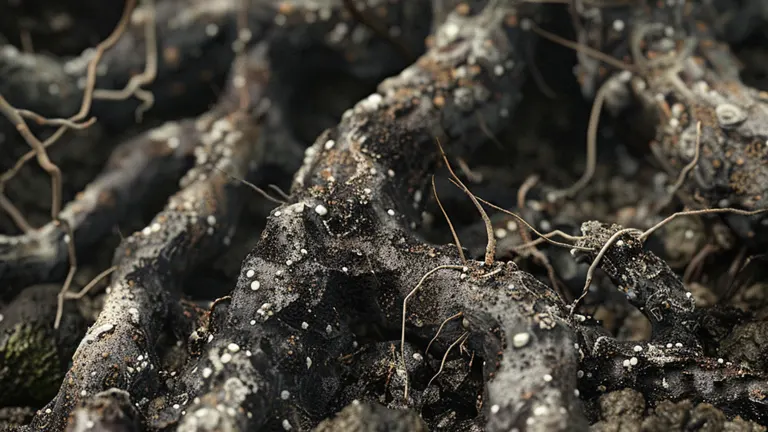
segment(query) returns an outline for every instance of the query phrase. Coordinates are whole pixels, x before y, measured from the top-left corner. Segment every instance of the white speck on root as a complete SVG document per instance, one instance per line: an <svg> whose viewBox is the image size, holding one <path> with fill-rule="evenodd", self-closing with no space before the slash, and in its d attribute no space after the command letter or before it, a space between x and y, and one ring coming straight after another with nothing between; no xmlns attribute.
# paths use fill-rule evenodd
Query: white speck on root
<svg viewBox="0 0 768 432"><path fill-rule="evenodd" d="M521 348L525 346L529 343L530 339L530 334L526 332L520 332L522 333L518 333L513 336L513 346L516 348Z"/></svg>
<svg viewBox="0 0 768 432"><path fill-rule="evenodd" d="M112 324L105 324L94 329L87 335L81 340L80 346L86 343L91 343L97 340L101 336L114 330L115 326ZM78 351L80 348L78 346Z"/></svg>

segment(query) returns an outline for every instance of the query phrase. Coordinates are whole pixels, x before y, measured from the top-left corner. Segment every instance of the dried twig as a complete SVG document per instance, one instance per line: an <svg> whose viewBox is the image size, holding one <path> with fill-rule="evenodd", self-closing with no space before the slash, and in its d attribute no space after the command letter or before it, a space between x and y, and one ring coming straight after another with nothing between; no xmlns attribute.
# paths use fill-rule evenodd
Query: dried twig
<svg viewBox="0 0 768 432"><path fill-rule="evenodd" d="M454 242L457 248L457 250L462 261L465 265L467 262L460 240L456 231L453 225L438 196L435 184L434 175L432 177L432 184L433 194L438 205L448 225L454 239Z"/></svg>
<svg viewBox="0 0 768 432"><path fill-rule="evenodd" d="M92 102L98 65L105 51L114 46L123 34L130 19L130 15L135 6L136 0L126 0L123 13L118 23L110 35L103 41L96 46L93 56L89 62L87 68L85 87L83 97L79 111L67 120L61 119L50 120L26 110L20 110L27 116L34 119L41 124L54 124L60 121L61 125L54 133L43 142L43 146L47 148L58 140L69 127L76 126L82 126L86 127L96 122L94 117L83 123L75 123L82 120L88 115ZM4 189L4 185L18 172L23 165L34 157L36 153L32 150L24 154L11 169L0 175L0 193ZM55 123L47 123L52 121Z"/></svg>
<svg viewBox="0 0 768 432"><path fill-rule="evenodd" d="M587 141L586 164L585 170L581 177L571 186L565 189L550 192L547 197L550 202L556 201L564 197L571 197L582 189L588 184L595 172L597 157L597 136L600 117L605 100L610 90L610 79L601 85L594 99L587 130Z"/></svg>
<svg viewBox="0 0 768 432"><path fill-rule="evenodd" d="M32 148L41 167L51 176L52 182L52 193L51 216L52 220L57 220L61 207L61 170L51 161L43 144L31 131L22 117L14 107L10 105L4 97L0 94L0 112L10 120L15 126L17 130Z"/></svg>
<svg viewBox="0 0 768 432"><path fill-rule="evenodd" d="M710 209L690 210L674 213L655 225L640 234L639 240L644 241L657 230L678 217L695 215L708 214L729 213L747 216L752 216L763 213L768 212L768 209L761 209L750 211L743 210L732 208L714 208Z"/></svg>
<svg viewBox="0 0 768 432"><path fill-rule="evenodd" d="M446 324L452 320L459 318L464 316L463 312L458 312L458 313L447 318L440 324L434 337L430 341L425 349L425 353L429 353L430 348L432 344L436 341L443 329Z"/></svg>
<svg viewBox="0 0 768 432"><path fill-rule="evenodd" d="M252 183L244 179L235 176L223 170L216 167L217 170L223 173L233 179L239 181L258 193L266 199L274 203L281 205L286 204L286 201L275 198L259 187Z"/></svg>
<svg viewBox="0 0 768 432"><path fill-rule="evenodd" d="M156 21L155 0L144 0L147 8L144 25L145 37L146 60L145 69L138 75L132 76L124 88L120 90L114 90L98 89L93 92L93 99L114 100L124 100L134 95L143 102L137 109L136 114L137 122L141 122L144 113L151 108L154 102L154 97L151 92L143 89L141 87L150 83L156 78L158 62L157 51Z"/></svg>
<svg viewBox="0 0 768 432"><path fill-rule="evenodd" d="M565 248L587 251L591 251L592 249L556 241L551 239L554 235L559 235L567 239L577 239L578 237L571 236L566 234L561 231L557 230L547 234L542 234L520 216L510 211L496 205L476 196L476 199L486 205L511 216L512 216L527 227L544 241L553 245ZM526 245L522 245L519 247L526 246L531 246L531 244Z"/></svg>
<svg viewBox="0 0 768 432"><path fill-rule="evenodd" d="M69 292L65 293L65 299L80 299L86 295L94 287L106 277L113 273L119 267L113 266L103 271L96 276L85 286L81 290L76 293ZM61 315L59 313L57 316Z"/></svg>
<svg viewBox="0 0 768 432"><path fill-rule="evenodd" d="M700 155L701 143L701 121L698 121L696 127L696 134L697 132L695 151L694 158L687 164L683 168L680 173L678 178L674 184L670 188L670 195L674 195L679 189L685 181L687 176L690 171L694 169L699 160Z"/></svg>
<svg viewBox="0 0 768 432"><path fill-rule="evenodd" d="M408 300L414 295L427 279L429 277L436 272L443 269L449 269L462 270L466 267L454 265L441 265L432 269L422 276L422 277L418 283L405 297L403 301L402 314L401 336L400 347L401 358L403 365L405 377L404 400L408 401L408 374L405 359L405 332L406 326L407 304Z"/></svg>
<svg viewBox="0 0 768 432"><path fill-rule="evenodd" d="M417 59L406 44L397 37L393 36L386 27L382 25L380 20L371 18L364 12L359 10L354 0L342 0L343 3L346 9L354 19L372 30L377 36L390 43L400 54L404 59L410 63L411 63Z"/></svg>
<svg viewBox="0 0 768 432"><path fill-rule="evenodd" d="M54 329L58 330L61 320L64 308L64 301L77 269L77 258L74 240L74 233L72 227L68 221L64 220L55 220L53 224L59 224L65 233L64 240L67 247L67 253L69 261L69 266L65 281L57 297L57 311L54 323Z"/></svg>
<svg viewBox="0 0 768 432"><path fill-rule="evenodd" d="M475 196L454 172L448 159L438 139L437 143L444 161L454 181L458 183L459 187L469 196L475 206L478 210L485 224L487 239L487 243L485 255L485 264L489 266L493 264L495 258L496 248L496 241L492 223L486 212L480 204Z"/></svg>
<svg viewBox="0 0 768 432"><path fill-rule="evenodd" d="M541 28L530 19L525 19L521 24L524 28L528 27L537 34L553 42L574 50L588 55L596 59L615 67L632 72L637 72L637 67L633 65L625 63L610 56L602 52L585 45L571 41L549 32Z"/></svg>
<svg viewBox="0 0 768 432"><path fill-rule="evenodd" d="M451 344L443 355L439 369L435 375L431 378L427 384L426 388L430 387L433 381L442 373L445 363L450 352L456 345L464 342L469 336L469 332L465 332L458 337L456 341Z"/></svg>

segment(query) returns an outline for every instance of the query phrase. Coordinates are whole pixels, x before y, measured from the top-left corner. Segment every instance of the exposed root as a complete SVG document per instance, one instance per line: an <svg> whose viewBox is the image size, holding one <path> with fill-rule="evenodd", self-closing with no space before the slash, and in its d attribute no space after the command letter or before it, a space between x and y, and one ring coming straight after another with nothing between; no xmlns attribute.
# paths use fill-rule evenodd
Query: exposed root
<svg viewBox="0 0 768 432"><path fill-rule="evenodd" d="M442 265L437 267L436 267L424 274L418 283L405 297L403 301L402 312L401 338L400 343L401 360L403 363L403 367L405 378L404 399L408 401L408 380L407 375L408 375L405 357L405 333L406 327L407 305L408 300L413 296L424 283L429 276L438 271L444 269L462 270L466 267L453 265Z"/></svg>
<svg viewBox="0 0 768 432"><path fill-rule="evenodd" d="M610 81L606 81L598 90L595 96L588 125L587 136L586 166L583 174L573 185L565 189L550 192L547 197L550 202L554 202L565 197L572 197L586 186L593 177L597 163L597 137L600 117L605 100L610 90Z"/></svg>
<svg viewBox="0 0 768 432"><path fill-rule="evenodd" d="M258 128L245 112L223 110L229 103L225 100L222 105L200 119L202 133L213 134L217 139L201 139L207 143L202 149L210 156L201 160L181 181L182 190L170 199L165 209L143 230L134 234L123 241L115 256L116 266L102 312L73 357L73 365L57 397L35 419L32 428L47 426L58 429L77 402L103 390L115 373L122 377L121 386L128 389L140 380L157 381L158 361L154 346L169 310L171 300L176 294L178 279L192 267L224 244L229 243L242 201L242 193L228 177L213 167L235 172L237 176L245 176L250 160L258 160L261 154L254 144ZM150 397L157 388L151 385L140 392L132 393L133 397ZM89 373L80 374L81 369Z"/></svg>
<svg viewBox="0 0 768 432"><path fill-rule="evenodd" d="M593 249L589 248L585 248L581 246L559 242L551 239L554 235L559 235L567 239L577 239L578 237L568 235L559 230L546 234L542 234L520 216L512 212L487 201L479 197L475 197L481 202L495 209L511 216L527 227L543 241L553 245L569 249L574 249L588 251ZM518 247L531 247L530 243L527 245L522 245Z"/></svg>
<svg viewBox="0 0 768 432"><path fill-rule="evenodd" d="M87 294L99 283L106 277L108 276L118 269L118 266L113 266L103 271L96 276L85 286L81 290L76 293L69 292L65 293L65 299L70 300L77 300L83 298Z"/></svg>
<svg viewBox="0 0 768 432"><path fill-rule="evenodd" d="M134 95L143 102L136 111L136 121L140 123L145 112L151 108L154 102L154 97L152 92L142 89L142 86L149 84L156 78L157 74L158 60L156 26L156 13L154 0L144 0L144 8L142 11L142 18L144 21L144 38L146 53L146 62L144 71L137 75L132 76L124 88L120 90L114 90L98 89L93 92L93 99L112 100L124 100Z"/></svg>
<svg viewBox="0 0 768 432"><path fill-rule="evenodd" d="M566 47L588 55L607 64L618 68L622 70L626 70L632 72L637 72L636 66L622 62L604 53L585 45L570 41L547 31L541 28L531 20L527 20L522 25L529 28L538 35Z"/></svg>
<svg viewBox="0 0 768 432"><path fill-rule="evenodd" d="M464 332L460 337L448 347L442 358L441 363L439 369L435 375L431 378L427 384L426 388L429 388L434 380L442 373L444 366L448 356L453 348L458 344L463 343L469 336L469 332Z"/></svg>
<svg viewBox="0 0 768 432"><path fill-rule="evenodd" d="M69 268L65 280L57 297L57 311L54 323L54 329L58 330L64 308L64 303L66 295L69 291L72 281L77 270L77 258L74 242L74 233L69 223L64 220L59 221L54 221L54 224L61 226L62 230L65 234L63 240L66 245L67 255L69 262Z"/></svg>
<svg viewBox="0 0 768 432"><path fill-rule="evenodd" d="M432 178L432 187L433 195L448 225L454 239L454 242L457 248L457 250L461 259L462 263L466 265L467 261L461 244L458 235L455 230L453 225L438 196L433 175Z"/></svg>
<svg viewBox="0 0 768 432"><path fill-rule="evenodd" d="M114 46L123 34L137 0L126 0L123 13L116 27L107 38L96 46L94 54L87 67L85 86L79 111L68 119L59 119L53 122L49 119L27 110L19 110L29 117L35 119L38 124L60 124L59 128L43 142L43 147L47 148L54 143L70 128L77 126L76 128L87 127L95 122L95 117L81 123L76 123L83 120L89 113L93 99L93 92L95 87L97 68L104 52ZM5 184L16 175L23 165L35 156L37 152L33 150L24 154L11 169L0 175L0 193L4 190Z"/></svg>
<svg viewBox="0 0 768 432"><path fill-rule="evenodd" d="M438 139L437 143L444 161L449 171L454 182L457 182L459 186L472 201L479 212L485 224L486 229L487 241L485 256L485 264L488 266L492 265L495 259L496 247L496 241L491 221L487 214L475 196L454 172L446 155Z"/></svg>
<svg viewBox="0 0 768 432"><path fill-rule="evenodd" d="M287 202L279 199L275 198L259 187L252 183L244 179L238 178L222 170L218 170L234 179L242 183L261 195L261 196L270 201L279 205L287 204Z"/></svg>
<svg viewBox="0 0 768 432"><path fill-rule="evenodd" d="M667 217L655 225L643 232L638 239L643 242L653 233L668 223L680 216L687 216L707 214L715 214L728 213L746 216L752 216L768 212L768 209L761 209L750 211L731 208L714 208L710 209L690 210L677 212Z"/></svg>
<svg viewBox="0 0 768 432"><path fill-rule="evenodd" d="M457 318L463 317L463 312L459 312L459 313L445 319L440 325L435 335L430 341L427 346L425 350L425 353L429 353L430 348L432 344L436 341L443 329L446 324L452 320L456 319Z"/></svg>

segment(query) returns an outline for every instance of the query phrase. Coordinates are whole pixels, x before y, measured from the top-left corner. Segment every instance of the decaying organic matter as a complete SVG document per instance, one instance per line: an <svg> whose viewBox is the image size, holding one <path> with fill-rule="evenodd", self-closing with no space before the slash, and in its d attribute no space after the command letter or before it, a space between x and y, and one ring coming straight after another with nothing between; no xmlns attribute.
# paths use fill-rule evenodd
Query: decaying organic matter
<svg viewBox="0 0 768 432"><path fill-rule="evenodd" d="M0 428L24 431L183 431L297 430L340 431L764 430L768 424L768 311L768 275L763 268L768 220L768 90L741 76L737 56L749 56L746 69L765 68L766 36L756 24L737 29L733 20L765 21L758 2L731 3L700 1L640 2L497 0L127 0L109 8L40 1L40 14L14 5L0 7L0 14L19 14L19 22L0 18L0 108L0 168L0 291ZM84 26L100 9L110 25Z"/></svg>

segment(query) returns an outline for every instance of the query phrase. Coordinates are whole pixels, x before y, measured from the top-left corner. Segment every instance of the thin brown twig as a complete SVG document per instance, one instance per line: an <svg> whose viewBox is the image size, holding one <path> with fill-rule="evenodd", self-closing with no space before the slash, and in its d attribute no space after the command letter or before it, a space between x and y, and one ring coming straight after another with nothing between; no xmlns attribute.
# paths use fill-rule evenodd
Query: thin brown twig
<svg viewBox="0 0 768 432"><path fill-rule="evenodd" d="M432 177L432 184L433 194L438 205L440 209L443 214L445 219L448 224L453 237L454 241L463 264L467 263L460 240L450 218L447 213L442 204L437 193L435 184L434 175Z"/></svg>
<svg viewBox="0 0 768 432"><path fill-rule="evenodd" d="M12 107L4 100L6 106L0 107L6 115L14 113L19 117L13 116L8 118L19 128L19 124L29 130L22 118L25 116L29 117L41 124L60 124L59 128L48 138L42 144L43 151L53 144L63 135L65 131L73 126L77 128L91 126L96 119L90 119L82 123L75 123L84 119L90 110L93 90L95 86L96 69L104 52L115 44L124 31L129 20L131 11L135 5L135 0L126 0L123 15L112 33L96 47L95 53L88 65L87 72L86 84L80 110L74 115L68 119L54 119L50 120L26 110L18 110ZM30 142L31 150L23 155L12 168L0 176L0 192L2 192L6 183L15 176L24 164L39 154L39 147ZM15 207L2 205L20 227L29 226L19 212L15 212L17 217L13 216ZM56 197L60 195L53 186L52 196ZM26 135L22 134L28 142L31 132ZM56 206L52 202L52 211ZM35 137L34 141L40 142Z"/></svg>
<svg viewBox="0 0 768 432"><path fill-rule="evenodd" d="M73 231L70 225L67 221L59 219L55 219L54 222L62 226L65 233L65 241L67 248L69 263L69 269L63 285L58 295L57 302L57 311L54 325L54 329L58 330L63 313L64 302L67 291L68 292L77 269L77 262Z"/></svg>
<svg viewBox="0 0 768 432"><path fill-rule="evenodd" d="M693 170L699 161L701 144L701 121L698 121L696 126L697 134L694 158L687 165L683 167L676 182L671 186L670 191L670 195L674 195L680 188L685 181L687 176L691 170Z"/></svg>
<svg viewBox="0 0 768 432"><path fill-rule="evenodd" d="M401 339L400 343L401 359L403 364L405 380L404 389L404 399L408 401L408 392L409 388L404 346L405 342L405 332L406 324L407 304L408 300L413 296L424 283L426 279L436 272L443 269L450 269L463 270L464 266L452 265L441 265L432 269L423 275L418 283L405 297L403 301L402 319L401 328Z"/></svg>
<svg viewBox="0 0 768 432"><path fill-rule="evenodd" d="M540 92L546 97L553 100L557 99L557 94L548 84L536 63L536 59L533 53L534 51L533 40L528 40L524 47L525 53L529 67L528 68L530 75Z"/></svg>
<svg viewBox="0 0 768 432"><path fill-rule="evenodd" d="M479 212L485 224L487 238L487 243L485 255L485 264L489 266L493 264L495 258L496 248L496 241L492 223L486 212L480 204L475 196L454 172L439 140L436 140L439 149L443 159L452 177L469 197Z"/></svg>
<svg viewBox="0 0 768 432"><path fill-rule="evenodd" d="M265 191L259 187L252 183L246 180L233 175L224 170L217 167L213 167L217 170L221 172L231 178L244 184L252 189L261 195L268 200L277 204L283 205L288 203L279 199L275 198L270 195Z"/></svg>
<svg viewBox="0 0 768 432"><path fill-rule="evenodd" d="M269 184L268 187L274 191L282 198L287 202L289 202L293 199L292 196L286 193L278 186L274 184Z"/></svg>
<svg viewBox="0 0 768 432"><path fill-rule="evenodd" d="M447 318L442 322L437 331L435 335L430 341L427 346L424 353L428 353L432 344L436 341L446 324L451 321L457 318L463 317L463 312L458 312L458 313Z"/></svg>
<svg viewBox="0 0 768 432"><path fill-rule="evenodd" d="M758 254L749 256L731 278L728 286L722 296L720 296L720 301L725 302L729 302L733 297L736 293L740 286L736 286L735 283L739 274L745 270L751 263L755 259L765 259L766 255L764 254Z"/></svg>
<svg viewBox="0 0 768 432"><path fill-rule="evenodd" d="M135 7L136 0L126 0L123 12L119 21L109 36L96 46L94 54L87 67L86 74L86 83L80 109L77 113L68 119L70 122L76 122L84 119L90 110L92 104L98 65L105 52L116 44L126 29L132 12ZM47 146L54 142L67 130L68 126L62 126L43 143Z"/></svg>
<svg viewBox="0 0 768 432"><path fill-rule="evenodd" d="M540 251L535 247L537 243L533 243L530 236L524 226L521 223L518 227L518 232L525 247L516 247L512 250L517 253L528 252L533 258L533 260L545 268L549 280L552 287L559 295L565 301L567 294L567 290L562 287L558 282L556 273L547 256ZM531 188L535 186L539 180L539 175L530 175L523 183L518 190L517 197L517 202L518 208L523 209L525 206L526 197Z"/></svg>
<svg viewBox="0 0 768 432"><path fill-rule="evenodd" d="M504 146L499 140L489 129L482 114L478 111L476 115L480 129L500 150L504 150Z"/></svg>
<svg viewBox="0 0 768 432"><path fill-rule="evenodd" d="M511 216L512 216L522 223L538 236L548 243L553 245L570 249L575 249L585 251L592 251L592 248L585 247L564 243L553 240L549 237L552 237L554 232L547 234L542 234L520 216L510 211L496 205L476 196L476 199L488 206ZM556 232L561 235L566 234L559 231Z"/></svg>
<svg viewBox="0 0 768 432"><path fill-rule="evenodd" d="M425 388L425 389L430 387L432 383L442 372L448 356L452 349L458 344L462 343L469 336L469 332L464 332L455 342L450 345L444 354L438 371L430 380Z"/></svg>
<svg viewBox="0 0 768 432"><path fill-rule="evenodd" d="M635 65L625 63L613 57L591 47L575 42L569 40L545 30L541 28L530 19L526 19L525 23L521 24L525 27L529 26L532 31L545 38L553 42L564 46L573 50L581 52L603 62L618 68L622 70L626 70L635 73L638 71Z"/></svg>
<svg viewBox="0 0 768 432"><path fill-rule="evenodd" d="M14 107L10 105L4 97L0 94L0 113L7 117L27 143L31 146L35 153L39 164L50 176L52 180L52 195L51 216L53 220L58 219L58 215L61 209L61 172L57 165L51 161L44 146L39 140L31 131L22 117Z"/></svg>
<svg viewBox="0 0 768 432"><path fill-rule="evenodd" d="M28 233L34 230L35 228L31 226L21 212L4 194L0 189L0 205L11 218L20 230L25 233Z"/></svg>
<svg viewBox="0 0 768 432"><path fill-rule="evenodd" d="M53 119L44 117L32 111L24 109L17 109L17 112L23 117L32 120L39 125L43 125L60 126L75 130L82 130L87 128L94 124L96 120L95 118L88 119L86 122L78 123L70 119L54 118Z"/></svg>
<svg viewBox="0 0 768 432"><path fill-rule="evenodd" d="M531 188L533 188L539 180L539 176L535 174L527 177L518 190L517 197L517 204L519 209L522 210L525 206L526 197ZM531 242L531 238L523 225L520 225L518 229L519 234L524 244Z"/></svg>
<svg viewBox="0 0 768 432"><path fill-rule="evenodd" d="M553 202L564 197L571 197L585 187L594 175L597 161L597 136L601 111L609 91L610 79L602 84L596 94L590 115L587 133L587 144L586 165L585 170L581 177L571 186L565 189L550 192L548 196L548 201Z"/></svg>
<svg viewBox="0 0 768 432"><path fill-rule="evenodd" d="M392 45L409 64L415 62L416 58L411 51L401 39L390 34L387 28L382 24L380 20L372 19L365 13L357 8L354 0L342 0L344 7L355 20L367 27L379 37Z"/></svg>
<svg viewBox="0 0 768 432"><path fill-rule="evenodd" d="M456 161L461 171L467 178L467 179L473 183L481 183L483 178L481 173L478 173L472 170L467 162L461 157L457 157Z"/></svg>
<svg viewBox="0 0 768 432"><path fill-rule="evenodd" d="M711 253L717 251L717 247L709 243L704 245L702 249L692 257L689 263L686 267L682 279L682 283L686 284L690 283L703 262Z"/></svg>
<svg viewBox="0 0 768 432"><path fill-rule="evenodd" d="M677 212L667 217L641 234L639 238L640 241L645 241L651 234L665 225L674 219L681 216L724 213L730 213L747 216L752 216L766 212L768 212L768 208L750 211L732 208L709 208L711 209L690 210Z"/></svg>
<svg viewBox="0 0 768 432"><path fill-rule="evenodd" d="M728 269L727 274L731 280L734 279L741 266L741 264L745 257L747 252L747 246L742 246L731 264Z"/></svg>
<svg viewBox="0 0 768 432"><path fill-rule="evenodd" d="M107 38L97 45L93 56L87 67L86 74L86 83L80 109L75 115L69 118L70 121L79 121L86 117L92 105L98 64L106 51L115 45L125 31L126 28L136 4L136 0L126 0L121 18L112 32ZM62 134L67 129L62 127L47 140L46 144L50 141L55 141L56 134Z"/></svg>
<svg viewBox="0 0 768 432"><path fill-rule="evenodd" d="M527 243L518 245L512 248L512 251L519 252L523 251L529 247L538 245L546 242L547 239L550 239L555 236L560 236L567 240L572 241L577 241L584 238L581 236L574 236L566 233L560 230L554 230L554 231L544 234L540 237Z"/></svg>
<svg viewBox="0 0 768 432"><path fill-rule="evenodd" d="M232 297L229 295L217 298L211 303L207 316L208 319L207 324L208 328L210 329L213 322L213 317L216 307L220 304L226 301L230 301L231 303Z"/></svg>
<svg viewBox="0 0 768 432"><path fill-rule="evenodd" d="M140 74L132 76L124 88L120 90L102 89L95 90L93 93L93 99L112 100L124 100L132 96L134 96L143 102L136 110L136 118L137 122L141 122L144 113L151 108L154 103L154 97L151 92L143 89L142 86L149 84L155 79L157 72L158 61L156 29L156 13L154 0L145 0L148 9L149 9L144 25L145 48L146 52L145 61L145 68Z"/></svg>
<svg viewBox="0 0 768 432"><path fill-rule="evenodd" d="M65 299L70 300L74 300L83 298L87 293L91 290L102 280L107 276L114 272L119 267L113 266L103 271L96 276L84 287L80 291L76 293L68 292L65 293Z"/></svg>

